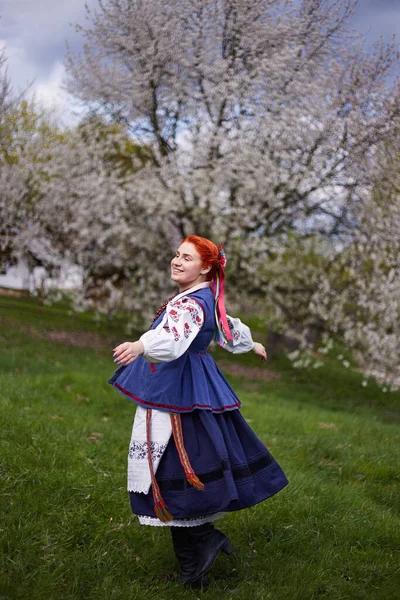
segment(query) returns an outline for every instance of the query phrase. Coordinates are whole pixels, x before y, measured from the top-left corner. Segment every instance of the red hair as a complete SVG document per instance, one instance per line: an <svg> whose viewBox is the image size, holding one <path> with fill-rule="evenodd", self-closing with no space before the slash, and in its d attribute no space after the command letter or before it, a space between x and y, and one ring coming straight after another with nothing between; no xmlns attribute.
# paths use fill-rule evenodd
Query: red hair
<svg viewBox="0 0 400 600"><path fill-rule="evenodd" d="M205 238L195 235L190 235L182 240L181 244L185 242L191 243L193 245L200 256L204 267L212 266L212 268L208 274L206 279L209 280L213 279L219 267L219 249L215 243Z"/></svg>
<svg viewBox="0 0 400 600"><path fill-rule="evenodd" d="M206 238L194 235L190 235L182 240L181 244L185 242L192 244L201 258L203 267L212 267L206 277L206 280L214 280L212 285L215 302L216 338L221 346L224 346L227 342L232 340L232 336L227 319L224 301L224 268L226 264L226 259L225 254L222 250L223 246L218 247L211 241Z"/></svg>

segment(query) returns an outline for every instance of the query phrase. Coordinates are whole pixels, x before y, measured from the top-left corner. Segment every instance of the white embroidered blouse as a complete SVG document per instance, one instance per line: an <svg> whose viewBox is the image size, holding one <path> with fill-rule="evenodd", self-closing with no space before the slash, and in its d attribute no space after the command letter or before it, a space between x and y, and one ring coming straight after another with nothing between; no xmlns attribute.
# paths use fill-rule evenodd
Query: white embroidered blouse
<svg viewBox="0 0 400 600"><path fill-rule="evenodd" d="M173 298L168 304L163 318L156 328L146 332L140 338L144 346L143 358L151 362L165 362L174 360L182 356L192 343L202 327L204 320L203 310L199 304L188 296L190 293L209 286L209 282L204 282L182 292ZM227 319L233 340L228 342L223 348L232 353L244 353L250 351L254 346L250 329L238 318L234 318L227 315Z"/></svg>

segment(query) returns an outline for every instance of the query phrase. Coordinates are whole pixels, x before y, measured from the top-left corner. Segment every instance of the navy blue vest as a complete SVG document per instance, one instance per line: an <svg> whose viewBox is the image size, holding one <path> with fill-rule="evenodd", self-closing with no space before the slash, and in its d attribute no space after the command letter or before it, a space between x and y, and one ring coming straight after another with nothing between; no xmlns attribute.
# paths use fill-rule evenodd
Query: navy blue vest
<svg viewBox="0 0 400 600"><path fill-rule="evenodd" d="M192 411L196 409L212 411L218 413L240 408L241 404L234 391L218 368L212 356L208 353L207 349L215 334L216 324L214 311L215 301L210 288L203 288L188 295L202 306L204 313L204 322L199 332L187 351L177 359L168 362L152 363L140 357L128 366L120 366L115 372L108 382L121 393L133 401L145 407L167 411L183 413ZM158 325L164 316L163 312L152 326L152 330Z"/></svg>

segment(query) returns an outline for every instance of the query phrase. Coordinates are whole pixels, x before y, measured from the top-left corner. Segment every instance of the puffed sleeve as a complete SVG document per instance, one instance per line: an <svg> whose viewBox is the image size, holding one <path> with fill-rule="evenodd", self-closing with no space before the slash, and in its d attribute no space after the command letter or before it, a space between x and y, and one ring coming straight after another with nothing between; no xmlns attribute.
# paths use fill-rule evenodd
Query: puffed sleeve
<svg viewBox="0 0 400 600"><path fill-rule="evenodd" d="M233 340L224 345L224 349L232 353L244 353L249 351L253 349L254 345L252 338L251 332L248 326L241 322L240 318L234 318L227 315L227 319L228 323L231 333Z"/></svg>
<svg viewBox="0 0 400 600"><path fill-rule="evenodd" d="M143 358L151 362L166 362L174 360L180 357L189 347L202 327L204 320L203 308L193 299L189 297L183 297L178 300L168 303L164 317L155 329L150 330L143 334L140 338L144 346L144 351Z"/></svg>

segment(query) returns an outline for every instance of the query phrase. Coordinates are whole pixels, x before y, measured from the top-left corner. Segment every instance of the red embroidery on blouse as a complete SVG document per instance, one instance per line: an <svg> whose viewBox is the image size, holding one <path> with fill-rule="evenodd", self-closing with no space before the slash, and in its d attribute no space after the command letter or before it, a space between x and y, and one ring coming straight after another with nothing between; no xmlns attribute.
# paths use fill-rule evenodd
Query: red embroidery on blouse
<svg viewBox="0 0 400 600"><path fill-rule="evenodd" d="M199 327L201 327L202 323L202 320L198 313L196 315L192 315L193 322Z"/></svg>
<svg viewBox="0 0 400 600"><path fill-rule="evenodd" d="M174 327L173 325L172 330L174 336L174 340L176 341L179 341L180 337L181 337L175 326Z"/></svg>
<svg viewBox="0 0 400 600"><path fill-rule="evenodd" d="M173 309L169 311L169 315L172 319L173 321L177 322L179 319L179 313Z"/></svg>
<svg viewBox="0 0 400 600"><path fill-rule="evenodd" d="M184 310L190 314L191 320L199 329L203 323L203 319L199 307L190 305L190 299L186 298L170 303L174 306L168 311L168 315L173 322L177 323L181 317L183 308L182 304L185 302ZM170 328L166 323L163 328L168 333L173 332L175 342L180 340L181 336L175 327ZM192 332L189 323L185 322L184 325L184 334L187 339Z"/></svg>

